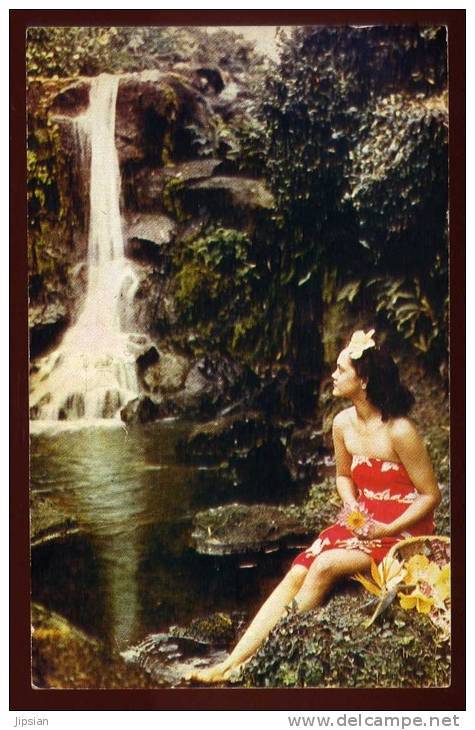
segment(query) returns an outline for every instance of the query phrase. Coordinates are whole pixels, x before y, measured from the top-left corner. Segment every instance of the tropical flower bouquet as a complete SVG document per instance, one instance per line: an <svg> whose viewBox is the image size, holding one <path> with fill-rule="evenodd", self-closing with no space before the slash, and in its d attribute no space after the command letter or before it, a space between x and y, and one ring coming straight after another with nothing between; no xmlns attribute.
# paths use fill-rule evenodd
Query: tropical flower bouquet
<svg viewBox="0 0 475 730"><path fill-rule="evenodd" d="M450 636L450 542L446 537L429 537L411 538L397 543L378 566L373 561L371 567L371 579L358 573L353 578L361 583L369 593L379 598L376 608L370 620L364 623L368 627L378 617L397 596L403 609L416 611L428 616L440 632L440 640L448 640Z"/></svg>

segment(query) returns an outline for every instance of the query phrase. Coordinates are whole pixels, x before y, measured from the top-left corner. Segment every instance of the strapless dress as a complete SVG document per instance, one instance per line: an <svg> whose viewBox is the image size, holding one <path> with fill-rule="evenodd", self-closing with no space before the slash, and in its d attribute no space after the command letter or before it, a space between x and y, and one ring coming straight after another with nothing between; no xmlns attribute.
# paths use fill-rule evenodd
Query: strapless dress
<svg viewBox="0 0 475 730"><path fill-rule="evenodd" d="M385 523L390 523L406 511L418 494L405 468L402 463L363 456L354 455L351 468L353 481L358 490L357 501L364 505L375 520ZM408 537L433 534L434 529L433 510L428 515L397 535L382 538L360 537L342 525L335 524L323 530L311 547L298 555L292 565L302 565L308 568L322 551L338 548L359 550L369 555L378 563L382 560L394 544Z"/></svg>

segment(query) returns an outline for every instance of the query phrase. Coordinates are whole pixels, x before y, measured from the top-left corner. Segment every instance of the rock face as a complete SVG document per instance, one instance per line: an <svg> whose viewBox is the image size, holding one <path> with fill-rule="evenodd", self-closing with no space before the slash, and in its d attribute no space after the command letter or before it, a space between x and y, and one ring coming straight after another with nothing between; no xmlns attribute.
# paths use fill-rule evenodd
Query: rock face
<svg viewBox="0 0 475 730"><path fill-rule="evenodd" d="M117 102L116 133L120 163L138 163L145 161L166 164L172 156L182 159L193 156L197 153L196 138L200 135L210 136L212 131L210 110L204 96L188 82L184 76L174 73L151 72L148 74L130 75L121 79L119 87Z"/></svg>
<svg viewBox="0 0 475 730"><path fill-rule="evenodd" d="M30 347L31 356L34 357L41 355L50 347L57 343L69 323L69 313L65 304L58 302L51 302L44 305L30 306L29 311Z"/></svg>
<svg viewBox="0 0 475 730"><path fill-rule="evenodd" d="M198 552L210 555L238 554L278 549L290 544L296 538L302 539L308 537L309 531L296 517L292 517L285 508L259 504L254 505L233 504L210 509L194 516L192 537Z"/></svg>
<svg viewBox="0 0 475 730"><path fill-rule="evenodd" d="M262 414L250 411L219 417L195 427L186 440L179 442L177 446L177 454L185 462L203 465L225 466L223 478L228 480L230 488L234 494L238 493L254 499L274 501L279 498L289 498L293 491L285 461L285 450L279 429L271 425Z"/></svg>
<svg viewBox="0 0 475 730"><path fill-rule="evenodd" d="M122 421L129 425L141 424L153 421L157 419L159 415L159 410L157 404L148 397L144 396L130 401L126 406L121 409L120 414Z"/></svg>
<svg viewBox="0 0 475 730"><path fill-rule="evenodd" d="M313 426L306 426L308 427L293 431L289 440L287 447L285 460L293 481L308 483L317 479L319 475L320 464L324 450L323 445L323 434Z"/></svg>
<svg viewBox="0 0 475 730"><path fill-rule="evenodd" d="M117 94L115 135L122 181L121 206L125 254L133 263L136 282L127 297L127 313L122 313L122 326L126 331L146 333L162 343L165 350L178 350L193 359L189 365L171 359L152 369L142 381L143 395L149 398L124 409L124 417L128 423L169 415L211 416L240 396L240 386L247 387L248 374L226 354L214 355L195 342L196 333L179 319L173 283L183 263L183 251L191 238L216 226L226 225L250 234L255 231L257 223L271 215L274 202L263 181L240 174L238 166L228 159L219 138L225 119L220 110L233 105L246 87L246 79L221 72L218 67L180 63L177 67L122 75ZM88 198L90 155L76 122L89 103L90 79L82 78L71 84L59 83L49 102L49 116L57 121L60 131L60 148L65 150L63 165L68 188L62 192L71 208L70 242L64 244L59 229L51 238L48 254L51 260L65 260L60 281L48 282L48 273L31 278L31 352L34 357L55 344L70 322L77 318L87 280ZM60 297L61 289L68 295Z"/></svg>
<svg viewBox="0 0 475 730"><path fill-rule="evenodd" d="M190 434L186 442L180 443L179 450L183 458L189 461L200 462L207 459L214 461L224 458L233 453L242 453L270 442L275 436L274 430L262 414L250 411L221 417L195 427Z"/></svg>
<svg viewBox="0 0 475 730"><path fill-rule="evenodd" d="M169 217L159 214L135 214L126 230L125 239L125 253L130 258L153 263L160 264L163 254L161 249L172 242L176 232L176 225Z"/></svg>
<svg viewBox="0 0 475 730"><path fill-rule="evenodd" d="M82 79L69 85L63 90L55 96L51 109L52 113L58 115L63 115L73 117L78 115L87 110L89 103L89 95L90 85L88 81Z"/></svg>

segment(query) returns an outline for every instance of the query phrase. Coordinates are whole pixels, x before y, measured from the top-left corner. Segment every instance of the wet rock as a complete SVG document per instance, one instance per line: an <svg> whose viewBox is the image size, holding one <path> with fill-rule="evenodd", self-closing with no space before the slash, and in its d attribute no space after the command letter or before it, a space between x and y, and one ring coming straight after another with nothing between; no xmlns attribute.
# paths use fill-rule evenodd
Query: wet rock
<svg viewBox="0 0 475 730"><path fill-rule="evenodd" d="M219 477L220 487L226 492L253 500L264 501L288 500L293 492L288 470L284 462L285 452L280 429L272 425L261 414L250 412L242 412L220 417L195 427L187 438L178 442L176 449L180 459L186 463L192 463L219 469Z"/></svg>
<svg viewBox="0 0 475 730"><path fill-rule="evenodd" d="M193 521L192 538L199 553L213 555L237 554L262 551L267 549L284 547L297 537L308 536L310 531L296 518L292 516L285 508L261 504L250 505L232 504L211 509L196 514Z"/></svg>
<svg viewBox="0 0 475 730"><path fill-rule="evenodd" d="M244 625L245 615L237 611L231 614L219 612L206 617L193 619L188 625L170 627L167 632L151 634L139 643L122 652L122 656L130 663L134 663L149 673L155 681L174 686L182 684L184 674L194 668L208 666L223 660L226 656L225 649L229 649L235 642Z"/></svg>
<svg viewBox="0 0 475 730"><path fill-rule="evenodd" d="M275 437L275 431L264 416L257 412L246 412L218 418L195 427L184 442L179 443L178 448L181 458L197 462L210 461L218 461L229 456L233 453L247 453L252 449L267 443Z"/></svg>
<svg viewBox="0 0 475 730"><path fill-rule="evenodd" d="M80 532L80 527L75 517L66 511L64 507L52 499L32 492L30 500L30 539L32 547L37 547L53 540L71 536Z"/></svg>
<svg viewBox="0 0 475 730"><path fill-rule="evenodd" d="M135 214L126 231L125 237L126 241L125 252L128 257L135 259L153 263L160 263L163 254L161 249L172 242L176 232L176 225L171 219L164 215L158 214Z"/></svg>
<svg viewBox="0 0 475 730"><path fill-rule="evenodd" d="M51 108L52 113L58 115L77 116L86 111L89 105L90 82L83 79L69 85L56 95L53 101Z"/></svg>
<svg viewBox="0 0 475 730"><path fill-rule="evenodd" d="M135 665L150 676L154 683L163 686L181 686L185 684L183 677L193 669L212 665L224 660L227 654L222 648L200 640L186 636L175 636L171 631L167 633L161 633L151 634L138 644L122 652L122 656L128 664Z"/></svg>
<svg viewBox="0 0 475 730"><path fill-rule="evenodd" d="M215 170L221 163L220 159L208 158L185 161L184 162L170 161L166 167L151 164L147 159L143 163L132 165L126 165L124 181L124 192L128 207L142 211L155 211L163 207L163 195L165 187L171 180L181 183L186 183L206 179L212 176Z"/></svg>
<svg viewBox="0 0 475 730"><path fill-rule="evenodd" d="M215 176L208 179L190 183L176 189L173 194L178 198L183 209L190 215L202 214L202 210L208 211L211 215L219 218L231 208L236 212L268 211L274 208L274 199L262 180L240 177Z"/></svg>
<svg viewBox="0 0 475 730"><path fill-rule="evenodd" d="M39 604L32 604L32 684L37 688L60 689L98 689L151 688L155 686L146 672L139 667L127 664L117 652L108 650L103 643L90 637L58 614L49 611Z"/></svg>
<svg viewBox="0 0 475 730"><path fill-rule="evenodd" d="M207 646L225 647L229 646L236 640L238 632L242 628L245 617L244 613L234 612L231 614L216 612L206 617L193 619L189 624L183 627L177 626L170 627L169 632L169 636L175 638Z"/></svg>
<svg viewBox="0 0 475 730"><path fill-rule="evenodd" d="M126 406L121 409L120 414L122 420L128 425L132 425L141 424L154 421L158 418L160 413L158 405L151 398L144 396L129 401Z"/></svg>
<svg viewBox="0 0 475 730"><path fill-rule="evenodd" d="M61 336L69 323L69 314L66 304L59 302L51 302L44 305L30 305L29 312L30 346L30 353L33 358L43 354L49 349L58 343Z"/></svg>
<svg viewBox="0 0 475 730"><path fill-rule="evenodd" d="M144 371L143 378L143 382L146 388L152 393L170 394L179 390L183 387L187 372L189 368L189 361L184 357L172 352L161 352L159 358Z"/></svg>
<svg viewBox="0 0 475 730"><path fill-rule="evenodd" d="M324 450L323 435L321 430L316 429L314 425L293 431L289 439L286 451L285 461L294 482L302 482L306 483L316 480L319 475L319 468Z"/></svg>
<svg viewBox="0 0 475 730"><path fill-rule="evenodd" d="M167 164L170 159L181 159L195 156L197 151L195 144L197 135L212 136L211 116L206 100L200 92L188 82L184 76L172 73L131 74L121 79L117 96L116 137L120 163L136 164L144 161L153 162L160 165Z"/></svg>
<svg viewBox="0 0 475 730"><path fill-rule="evenodd" d="M164 394L164 398L160 406L162 416L179 415L209 417L215 415L220 408L235 401L255 386L258 381L257 377L247 368L225 356L206 356L194 362L191 366L187 366L188 371L182 389L172 394Z"/></svg>
<svg viewBox="0 0 475 730"><path fill-rule="evenodd" d="M155 264L147 262L143 259L140 261L134 260L133 265L136 281L133 297L129 299L129 305L125 324L127 328L143 332L153 333L153 335L161 338L163 334L168 334L174 322L174 303L166 294L166 289L169 278L170 261L168 255L163 251L163 247L156 247L154 253Z"/></svg>

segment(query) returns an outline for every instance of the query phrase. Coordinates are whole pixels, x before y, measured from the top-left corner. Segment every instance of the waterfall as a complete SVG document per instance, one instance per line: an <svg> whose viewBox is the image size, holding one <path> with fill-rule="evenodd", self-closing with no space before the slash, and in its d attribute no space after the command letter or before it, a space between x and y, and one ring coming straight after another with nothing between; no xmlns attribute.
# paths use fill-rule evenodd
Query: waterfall
<svg viewBox="0 0 475 730"><path fill-rule="evenodd" d="M59 347L37 363L37 372L31 377L31 417L41 420L63 420L109 418L118 417L120 408L137 395L138 387L135 362L137 341L144 338L122 331L121 322L130 294L136 288L136 276L125 258L119 205L121 181L117 150L115 144L115 125L116 105L119 77L103 74L92 80L89 107L86 113L76 120L79 130L79 138L87 143L90 160L90 211L87 264L87 287L81 311L76 322L66 333Z"/></svg>

